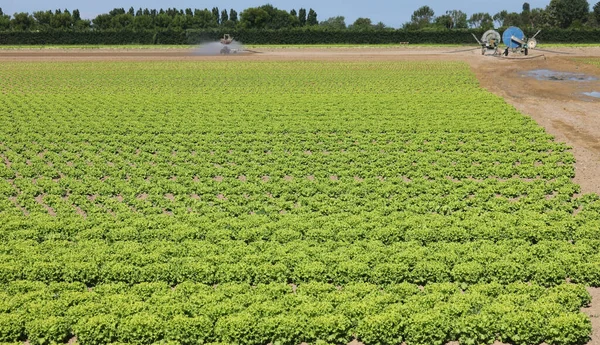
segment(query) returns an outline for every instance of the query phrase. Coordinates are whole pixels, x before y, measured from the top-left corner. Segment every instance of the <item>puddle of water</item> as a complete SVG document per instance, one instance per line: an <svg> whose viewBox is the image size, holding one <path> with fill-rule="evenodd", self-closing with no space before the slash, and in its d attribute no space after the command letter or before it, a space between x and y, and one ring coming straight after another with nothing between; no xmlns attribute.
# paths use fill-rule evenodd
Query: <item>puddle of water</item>
<svg viewBox="0 0 600 345"><path fill-rule="evenodd" d="M536 78L538 80L564 81L590 81L599 80L595 77L583 74L566 72L561 72L544 69L540 69L536 70L528 71L527 76Z"/></svg>
<svg viewBox="0 0 600 345"><path fill-rule="evenodd" d="M592 92L584 92L583 94L587 96L598 98L600 98L600 92L594 91Z"/></svg>

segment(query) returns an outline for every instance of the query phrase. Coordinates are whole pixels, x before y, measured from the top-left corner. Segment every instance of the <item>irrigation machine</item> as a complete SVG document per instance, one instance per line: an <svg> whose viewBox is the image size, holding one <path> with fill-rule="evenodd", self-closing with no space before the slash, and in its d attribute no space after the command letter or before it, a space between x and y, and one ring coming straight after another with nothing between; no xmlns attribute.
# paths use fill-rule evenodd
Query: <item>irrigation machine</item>
<svg viewBox="0 0 600 345"><path fill-rule="evenodd" d="M472 34L475 39L481 47L482 55L498 55L499 51L498 47L501 40L501 36L497 31L493 30L489 30L485 32L480 40L473 34Z"/></svg>
<svg viewBox="0 0 600 345"><path fill-rule="evenodd" d="M502 38L504 43L506 47L503 53L504 56L508 56L510 50L513 53L518 53L527 56L530 50L536 49L537 45L537 41L535 37L542 31L538 30L536 34L532 38L527 38L524 33L521 29L517 27L511 26L504 31Z"/></svg>
<svg viewBox="0 0 600 345"><path fill-rule="evenodd" d="M224 34L223 38L220 39L220 43L221 43L223 47L221 48L220 53L226 55L232 53L237 53L237 49L232 49L228 46L234 41L233 38L228 34Z"/></svg>
<svg viewBox="0 0 600 345"><path fill-rule="evenodd" d="M486 55L500 57L507 57L510 53L525 56L529 55L529 50L536 50L560 54L569 54L569 53L553 51L538 48L538 42L536 38L541 31L540 29L531 37L526 37L524 31L517 27L511 26L504 31L502 35L496 30L489 30L484 33L480 39L474 34L472 34L475 39L482 48L476 48L452 51L448 53L454 53L470 51L481 49L482 55ZM499 47L500 43L504 43L505 49L501 51Z"/></svg>

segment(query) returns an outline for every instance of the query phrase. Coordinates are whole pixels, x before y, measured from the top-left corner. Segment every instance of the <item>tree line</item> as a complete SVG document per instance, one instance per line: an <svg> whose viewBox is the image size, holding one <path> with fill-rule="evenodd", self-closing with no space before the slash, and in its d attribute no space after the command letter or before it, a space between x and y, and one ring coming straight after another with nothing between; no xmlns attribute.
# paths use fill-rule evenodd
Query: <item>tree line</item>
<svg viewBox="0 0 600 345"><path fill-rule="evenodd" d="M233 9L220 9L216 7L210 9L151 9L117 8L91 19L82 18L78 9L73 10L37 11L30 13L24 12L7 15L0 9L0 31L27 31L32 32L57 31L102 31L109 30L158 31L162 30L181 31L192 29L230 29L234 30L261 29L273 30L308 27L315 29L364 31L377 30L396 30L381 23L373 23L370 18L360 17L347 26L344 16L334 16L319 22L316 10L302 8L288 12L268 4L263 6L247 8L240 13ZM588 28L600 27L600 1L593 6L591 10L587 0L551 0L546 8L530 8L529 3L524 3L520 12L509 12L504 10L494 14L480 12L469 15L460 10L449 10L438 17L430 6L422 6L413 13L410 21L401 25L402 30L486 29L510 26L519 26L527 29L544 28Z"/></svg>
<svg viewBox="0 0 600 345"><path fill-rule="evenodd" d="M547 28L575 29L600 27L600 0L591 9L587 0L553 0L544 8L532 8L526 1L522 6L521 12L509 12L504 10L492 15L484 12L474 13L469 17L463 12L459 10L451 10L440 16L435 16L435 12L428 6L422 6L412 14L411 21L404 24L402 28L415 30L440 28L453 29L488 29L512 26L516 26L530 29Z"/></svg>
<svg viewBox="0 0 600 345"><path fill-rule="evenodd" d="M233 9L225 9L221 10L217 7L210 9L178 9L174 8L162 9L133 9L115 8L107 13L101 14L92 19L82 19L78 8L71 12L67 9L59 10L36 11L31 14L26 12L16 13L12 16L4 14L0 7L0 31L34 31L67 30L83 31L92 30L131 30L135 31L156 30L180 30L213 28L266 29L279 29L318 25L317 14L312 8L308 10L302 8L288 12L277 8L271 5L266 5L258 7L249 8L239 13Z"/></svg>

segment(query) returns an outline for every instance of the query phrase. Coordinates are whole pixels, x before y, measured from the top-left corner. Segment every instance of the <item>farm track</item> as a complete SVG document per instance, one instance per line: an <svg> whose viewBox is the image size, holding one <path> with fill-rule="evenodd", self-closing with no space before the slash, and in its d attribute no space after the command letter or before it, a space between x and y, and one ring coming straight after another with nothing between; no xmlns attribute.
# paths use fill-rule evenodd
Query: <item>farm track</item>
<svg viewBox="0 0 600 345"><path fill-rule="evenodd" d="M565 142L572 147L576 161L574 182L580 185L583 193L600 193L600 100L589 99L579 94L588 91L600 91L600 81L580 82L556 81L542 81L522 76L524 72L535 69L547 69L568 72L584 73L600 78L600 68L571 60L572 57L600 57L600 48L572 49L561 49L574 55L561 55L544 52L545 57L524 61L503 60L479 56L478 51L455 54L445 54L446 49L434 48L391 48L377 49L373 48L357 49L333 48L329 49L271 49L259 54L232 56L195 56L188 50L90 50L80 49L58 50L28 50L0 51L0 61L51 61L60 62L83 61L184 61L206 60L257 61L292 61L297 60L320 61L381 61L416 60L465 61L469 64L483 87L493 93L502 97L521 112L531 117L558 141ZM592 340L587 344L600 344L600 289L589 289L593 298L591 307L582 310L591 317L593 328Z"/></svg>

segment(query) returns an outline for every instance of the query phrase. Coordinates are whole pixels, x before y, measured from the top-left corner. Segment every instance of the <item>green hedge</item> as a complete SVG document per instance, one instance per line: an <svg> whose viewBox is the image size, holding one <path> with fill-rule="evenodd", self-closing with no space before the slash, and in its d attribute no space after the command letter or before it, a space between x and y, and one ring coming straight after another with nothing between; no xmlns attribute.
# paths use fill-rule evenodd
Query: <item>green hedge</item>
<svg viewBox="0 0 600 345"><path fill-rule="evenodd" d="M311 28L302 29L274 30L239 30L217 29L177 31L88 31L84 32L64 31L36 32L0 32L0 45L9 45L90 44L108 44L112 45L127 44L196 44L201 42L218 40L223 34L228 33L232 35L238 40L246 44L390 44L404 42L415 44L466 44L475 43L471 33L481 37L482 30L431 30L413 31L403 30L381 31L336 31ZM538 40L543 43L595 43L600 42L600 30L578 30L546 29L537 36Z"/></svg>

